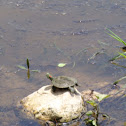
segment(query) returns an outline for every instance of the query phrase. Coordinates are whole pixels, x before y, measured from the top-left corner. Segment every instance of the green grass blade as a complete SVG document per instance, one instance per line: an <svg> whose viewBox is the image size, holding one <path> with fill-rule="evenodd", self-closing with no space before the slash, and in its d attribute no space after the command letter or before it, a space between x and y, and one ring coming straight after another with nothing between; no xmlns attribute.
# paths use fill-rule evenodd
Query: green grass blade
<svg viewBox="0 0 126 126"><path fill-rule="evenodd" d="M123 77L122 77L114 82L113 85L116 85L117 84L124 79L126 79L126 76L125 76Z"/></svg>
<svg viewBox="0 0 126 126"><path fill-rule="evenodd" d="M31 70L32 72L36 72L40 73L42 71L38 70Z"/></svg>
<svg viewBox="0 0 126 126"><path fill-rule="evenodd" d="M124 44L125 46L126 44L122 39L111 34L106 32L108 35L120 42Z"/></svg>
<svg viewBox="0 0 126 126"><path fill-rule="evenodd" d="M121 55L116 55L118 56L115 56L111 59L108 61L113 61L119 58Z"/></svg>
<svg viewBox="0 0 126 126"><path fill-rule="evenodd" d="M30 70L28 68L27 72L27 76L29 80L30 78Z"/></svg>
<svg viewBox="0 0 126 126"><path fill-rule="evenodd" d="M124 68L126 68L126 66L121 65L117 64L119 63L111 62L111 64Z"/></svg>
<svg viewBox="0 0 126 126"><path fill-rule="evenodd" d="M18 68L25 70L27 70L27 68L23 67L25 66L17 65Z"/></svg>
<svg viewBox="0 0 126 126"><path fill-rule="evenodd" d="M124 44L125 46L126 44L122 39L109 29L107 27L106 31L107 30L111 33L106 32L108 35L120 42Z"/></svg>
<svg viewBox="0 0 126 126"><path fill-rule="evenodd" d="M27 66L28 70L30 66L29 64L29 60L27 58Z"/></svg>
<svg viewBox="0 0 126 126"><path fill-rule="evenodd" d="M119 39L121 38L109 29L106 29L117 38Z"/></svg>
<svg viewBox="0 0 126 126"><path fill-rule="evenodd" d="M126 58L126 54L125 56L124 53L123 53L117 52L124 57L125 58Z"/></svg>
<svg viewBox="0 0 126 126"><path fill-rule="evenodd" d="M124 42L121 38L109 29L106 29L117 38L120 40L122 40Z"/></svg>
<svg viewBox="0 0 126 126"><path fill-rule="evenodd" d="M108 61L113 61L120 58L122 55L125 59L125 55L123 54L126 54L126 52L121 53L119 52L118 51L119 55L115 56L111 59Z"/></svg>

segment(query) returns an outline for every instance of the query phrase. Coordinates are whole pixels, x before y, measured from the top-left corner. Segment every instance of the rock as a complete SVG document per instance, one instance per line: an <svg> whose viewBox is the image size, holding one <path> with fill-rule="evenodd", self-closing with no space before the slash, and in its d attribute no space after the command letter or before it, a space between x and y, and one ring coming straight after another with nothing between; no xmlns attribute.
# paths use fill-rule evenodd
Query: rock
<svg viewBox="0 0 126 126"><path fill-rule="evenodd" d="M35 116L33 117L38 120L52 121L61 122L67 122L72 121L72 120L77 118L80 117L82 112L86 112L86 107L85 107L83 99L80 93L80 92L77 91L77 89L74 89L79 93L77 94L71 94L69 90L67 89L58 89L54 92L51 91L52 87L53 86L49 85L41 88L37 91L33 93L21 100L21 105L27 110L27 114L30 113Z"/></svg>
<svg viewBox="0 0 126 126"><path fill-rule="evenodd" d="M96 96L99 96L97 95L102 94L93 90L84 90L86 91L82 91L81 94L85 101L94 100L98 100Z"/></svg>

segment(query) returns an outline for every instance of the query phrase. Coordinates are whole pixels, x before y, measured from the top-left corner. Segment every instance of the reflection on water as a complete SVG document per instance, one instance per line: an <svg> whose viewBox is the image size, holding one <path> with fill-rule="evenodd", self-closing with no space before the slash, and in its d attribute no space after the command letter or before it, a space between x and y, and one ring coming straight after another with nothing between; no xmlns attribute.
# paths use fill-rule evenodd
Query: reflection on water
<svg viewBox="0 0 126 126"><path fill-rule="evenodd" d="M113 65L108 62L116 53L116 46L122 45L113 39L108 36L104 31L105 27L108 27L125 40L126 24L125 25L126 16L125 18L126 13L125 0L115 0L117 1L109 0L95 0L91 1L85 0L69 0L71 1L64 0L60 1L56 0L26 0L28 1L20 0L1 0L0 3L0 73L0 109L0 125L5 126L13 126L11 125L20 126L40 126L36 122L27 119L22 115L18 115L15 109L16 103L21 99L39 88L44 85L49 84L49 82L46 78L45 74L48 72L53 73L53 75L65 75L72 76L78 79L79 83L82 85L80 91L92 88L93 90L98 89L107 85L111 83L116 79L116 80L125 74L125 69ZM116 108L111 108L109 103L107 109L108 113L118 121L118 125L122 126L126 114L120 106L118 112ZM27 75L26 71L20 70L15 65L26 65L25 62L28 57L29 61L30 59L31 69L37 69L41 71L41 73L31 73L31 78L27 81ZM67 66L63 68L58 68L57 65L59 63L67 63ZM123 111L120 117L117 115ZM114 101L113 100L114 104L120 105ZM117 122L116 124L110 124L116 126ZM105 107L103 111L106 111Z"/></svg>

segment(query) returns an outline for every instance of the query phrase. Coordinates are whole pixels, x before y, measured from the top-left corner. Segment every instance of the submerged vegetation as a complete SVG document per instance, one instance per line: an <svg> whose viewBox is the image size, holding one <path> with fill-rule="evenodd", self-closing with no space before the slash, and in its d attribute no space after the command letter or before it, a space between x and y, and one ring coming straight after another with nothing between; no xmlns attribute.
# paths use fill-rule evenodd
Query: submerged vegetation
<svg viewBox="0 0 126 126"><path fill-rule="evenodd" d="M125 68L126 68L126 66L120 65L117 63L113 61L121 59L123 58L124 60L126 57L126 42L113 32L109 29L105 29L109 31L105 33L109 34L108 35L120 42L123 43L124 47L123 45L120 49L122 50L122 52L118 52L118 55L114 57L110 60L112 64ZM113 85L113 86L117 88L118 87L119 87L117 84L124 79L126 79L126 76L122 77L114 82ZM116 94L123 90L126 90L126 84L124 84L124 85Z"/></svg>

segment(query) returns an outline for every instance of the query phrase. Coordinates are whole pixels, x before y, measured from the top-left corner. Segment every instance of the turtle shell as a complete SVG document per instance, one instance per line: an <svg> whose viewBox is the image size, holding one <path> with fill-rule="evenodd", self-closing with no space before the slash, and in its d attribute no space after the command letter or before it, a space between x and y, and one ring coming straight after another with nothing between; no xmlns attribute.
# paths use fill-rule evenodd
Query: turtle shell
<svg viewBox="0 0 126 126"><path fill-rule="evenodd" d="M63 76L60 76L53 78L52 82L53 86L57 87L58 88L67 88L72 86L77 85L77 80L75 78Z"/></svg>

